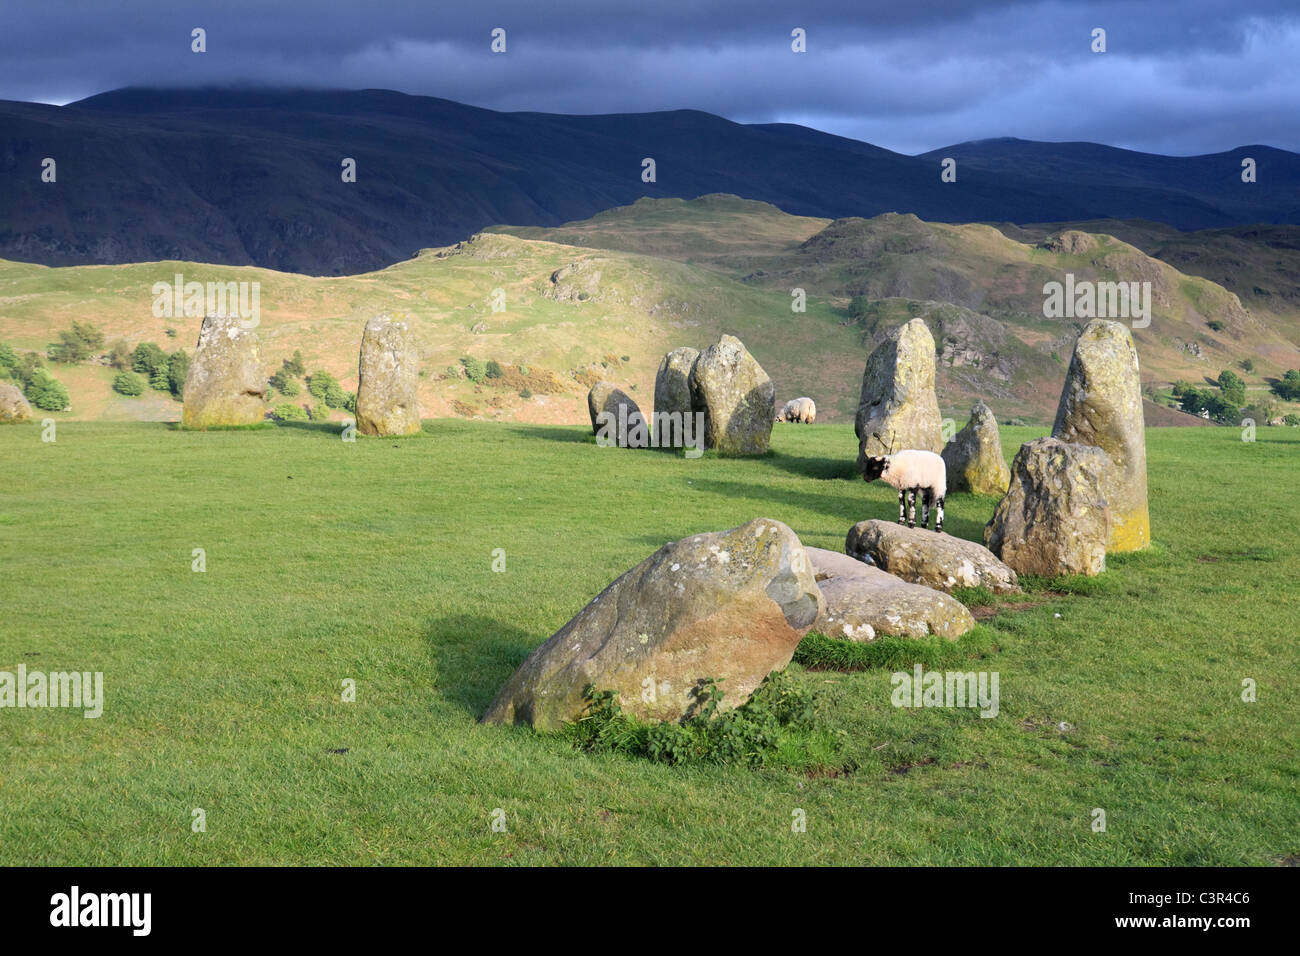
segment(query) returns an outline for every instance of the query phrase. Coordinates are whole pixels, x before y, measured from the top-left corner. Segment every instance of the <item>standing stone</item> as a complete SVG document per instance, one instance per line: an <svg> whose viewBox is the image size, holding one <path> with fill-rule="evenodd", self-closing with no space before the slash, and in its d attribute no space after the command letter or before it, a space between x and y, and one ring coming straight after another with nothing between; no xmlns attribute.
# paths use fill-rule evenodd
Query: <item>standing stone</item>
<svg viewBox="0 0 1300 956"><path fill-rule="evenodd" d="M1103 476L1112 465L1105 453L1093 446L1063 442L1055 438L1042 438L1023 444L1013 463L1010 488L984 529L984 540L989 550L1018 573L1052 577L1065 574L1097 575L1105 570L1106 543L1109 536L1109 508L1102 489Z"/></svg>
<svg viewBox="0 0 1300 956"><path fill-rule="evenodd" d="M969 422L943 449L942 456L946 466L949 491L969 491L976 494L1001 496L1007 491L1010 479L1010 472L1003 456L997 422L992 412L983 401L978 401L972 410Z"/></svg>
<svg viewBox="0 0 1300 956"><path fill-rule="evenodd" d="M887 455L892 438L894 451L916 449L939 453L943 447L941 419L935 388L935 342L924 320L916 318L897 329L868 356L863 375L859 405L855 418L855 431L859 440L858 471L863 472L867 456Z"/></svg>
<svg viewBox="0 0 1300 956"><path fill-rule="evenodd" d="M419 351L414 334L406 322L395 320L385 314L370 319L364 329L359 360L359 380L356 398L356 428L361 434L379 436L400 436L418 433L421 429L420 407L418 395Z"/></svg>
<svg viewBox="0 0 1300 956"><path fill-rule="evenodd" d="M1088 323L1077 341L1061 396L1052 436L1064 441L1098 447L1108 455L1112 463L1103 476L1103 491L1112 512L1107 551L1124 552L1142 549L1150 543L1150 528L1144 424L1137 353L1128 327L1118 322L1097 319Z"/></svg>
<svg viewBox="0 0 1300 956"><path fill-rule="evenodd" d="M658 721L679 720L700 705L692 693L702 678L714 678L724 692L723 709L740 707L769 673L784 668L824 606L807 553L794 532L781 522L759 518L730 531L693 535L665 546L614 581L569 622L528 657L502 688L482 719L487 723L528 724L539 730L555 730L578 719L585 709L584 688L614 691L623 710L639 718Z"/></svg>
<svg viewBox="0 0 1300 956"><path fill-rule="evenodd" d="M625 448L643 448L649 446L649 434L644 417L633 399L611 383L601 380L591 388L588 395L588 408L594 434L608 438L611 446ZM606 426L599 419L603 412L611 416Z"/></svg>
<svg viewBox="0 0 1300 956"><path fill-rule="evenodd" d="M31 416L31 407L20 390L15 386L5 383L0 383L0 423L19 423L29 420Z"/></svg>
<svg viewBox="0 0 1300 956"><path fill-rule="evenodd" d="M654 411L656 417L664 413L680 413L683 421L692 411L690 383L690 372L699 355L697 349L682 347L666 353L658 369L655 380Z"/></svg>
<svg viewBox="0 0 1300 956"><path fill-rule="evenodd" d="M265 419L268 382L258 337L252 329L243 328L237 316L209 315L204 318L195 354L189 366L183 392L182 426L202 429L210 427L258 424Z"/></svg>
<svg viewBox="0 0 1300 956"><path fill-rule="evenodd" d="M724 334L718 341L701 352L692 367L690 382L693 411L704 413L704 447L717 449L720 454L736 456L765 454L769 449L775 409L775 386L771 379L738 339Z"/></svg>

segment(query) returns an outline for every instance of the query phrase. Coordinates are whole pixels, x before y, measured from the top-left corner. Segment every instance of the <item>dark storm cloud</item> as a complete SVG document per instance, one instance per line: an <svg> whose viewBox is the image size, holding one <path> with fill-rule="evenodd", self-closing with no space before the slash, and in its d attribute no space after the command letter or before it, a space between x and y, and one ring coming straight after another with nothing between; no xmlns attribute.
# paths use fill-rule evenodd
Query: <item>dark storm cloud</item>
<svg viewBox="0 0 1300 956"><path fill-rule="evenodd" d="M465 3L230 0L195 4L142 0L94 3L8 1L0 12L0 98L64 102L119 86L247 83L348 88L381 87L444 97L496 109L592 113L697 108L745 122L798 122L910 153L990 136L1097 141L1163 153L1211 152L1257 141L1300 150L1300 19L1294 1L1225 3L1202 0L1158 0L1152 3L954 2L755 2L740 4L674 0L641 3L576 0ZM208 53L191 54L188 34L195 25L208 30ZM503 57L488 52L493 27L507 29L508 51ZM809 53L790 52L790 30L807 29ZM1108 53L1089 52L1090 30L1106 28Z"/></svg>

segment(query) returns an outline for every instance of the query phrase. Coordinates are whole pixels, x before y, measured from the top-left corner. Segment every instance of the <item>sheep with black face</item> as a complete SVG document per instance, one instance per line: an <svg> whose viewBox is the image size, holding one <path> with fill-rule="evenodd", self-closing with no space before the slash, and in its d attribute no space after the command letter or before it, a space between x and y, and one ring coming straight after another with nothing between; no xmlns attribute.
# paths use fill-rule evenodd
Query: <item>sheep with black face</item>
<svg viewBox="0 0 1300 956"><path fill-rule="evenodd" d="M869 482L878 478L899 491L899 523L915 528L916 496L919 491L922 496L922 512L921 527L925 528L928 522L930 509L934 506L936 517L935 532L943 532L944 502L946 491L946 466L940 455L925 450L905 450L883 456L867 457L863 478Z"/></svg>

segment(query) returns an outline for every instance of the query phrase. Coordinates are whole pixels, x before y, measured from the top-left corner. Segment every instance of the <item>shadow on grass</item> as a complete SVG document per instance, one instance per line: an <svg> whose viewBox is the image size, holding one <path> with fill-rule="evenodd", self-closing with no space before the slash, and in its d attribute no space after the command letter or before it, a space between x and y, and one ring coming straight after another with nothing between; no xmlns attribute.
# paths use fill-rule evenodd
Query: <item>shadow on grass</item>
<svg viewBox="0 0 1300 956"><path fill-rule="evenodd" d="M769 461L774 467L792 474L817 480L843 480L853 482L861 482L853 458L803 458L780 452L773 452Z"/></svg>
<svg viewBox="0 0 1300 956"><path fill-rule="evenodd" d="M520 425L508 425L510 431L525 438L546 440L567 443L589 443L595 446L595 436L588 430L573 426L554 426Z"/></svg>
<svg viewBox="0 0 1300 956"><path fill-rule="evenodd" d="M303 421L277 421L274 426L281 429L314 433L323 433L336 437L342 432L343 423L328 422L324 421L319 422Z"/></svg>
<svg viewBox="0 0 1300 956"><path fill-rule="evenodd" d="M532 650L550 636L530 633L494 618L480 615L459 614L430 619L424 630L434 668L435 689L443 698L466 711L476 720L480 719L496 693Z"/></svg>

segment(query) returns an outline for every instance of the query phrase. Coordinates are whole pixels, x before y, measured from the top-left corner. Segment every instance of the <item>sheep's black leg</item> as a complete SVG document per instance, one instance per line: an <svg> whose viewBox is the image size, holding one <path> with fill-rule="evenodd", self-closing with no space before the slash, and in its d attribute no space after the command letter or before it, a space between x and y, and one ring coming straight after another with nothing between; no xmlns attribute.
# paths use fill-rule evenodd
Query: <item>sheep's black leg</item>
<svg viewBox="0 0 1300 956"><path fill-rule="evenodd" d="M942 496L937 499L936 506L936 532L941 533L943 529L944 511L944 499Z"/></svg>
<svg viewBox="0 0 1300 956"><path fill-rule="evenodd" d="M905 499L906 491L900 488L899 493L899 514L898 523L901 525L905 524Z"/></svg>
<svg viewBox="0 0 1300 956"><path fill-rule="evenodd" d="M922 490L922 511L921 526L923 529L927 527L931 508L934 502L933 489L927 488Z"/></svg>
<svg viewBox="0 0 1300 956"><path fill-rule="evenodd" d="M908 493L908 517L907 526L911 528L915 527L917 488L911 488Z"/></svg>

